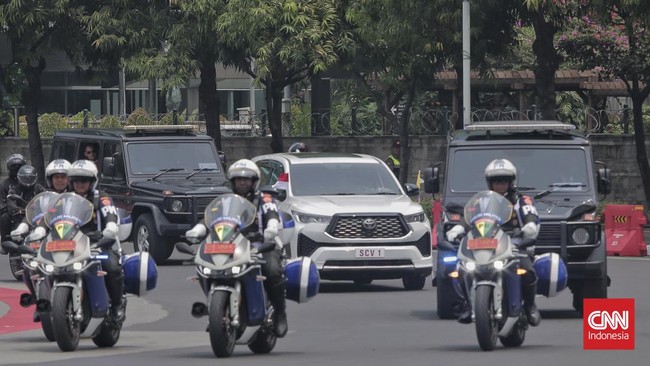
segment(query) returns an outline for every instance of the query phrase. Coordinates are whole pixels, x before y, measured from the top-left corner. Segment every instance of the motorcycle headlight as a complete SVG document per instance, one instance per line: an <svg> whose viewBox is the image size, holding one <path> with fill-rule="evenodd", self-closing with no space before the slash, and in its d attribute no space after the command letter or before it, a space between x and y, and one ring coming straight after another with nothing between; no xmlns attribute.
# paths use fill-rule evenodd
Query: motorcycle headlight
<svg viewBox="0 0 650 366"><path fill-rule="evenodd" d="M45 265L45 271L48 272L52 272L54 270L54 266L50 264L46 264L48 265Z"/></svg>
<svg viewBox="0 0 650 366"><path fill-rule="evenodd" d="M213 272L212 271L210 268L204 267L202 269L203 274L205 275L209 275Z"/></svg>
<svg viewBox="0 0 650 366"><path fill-rule="evenodd" d="M83 268L83 263L79 262L75 262L77 263L73 263L72 266L73 270L77 270L75 271L81 270L82 266Z"/></svg>
<svg viewBox="0 0 650 366"><path fill-rule="evenodd" d="M327 216L311 214L302 213L297 211L292 211L292 215L296 220L297 221L301 223L321 223L328 224L331 220L331 216Z"/></svg>
<svg viewBox="0 0 650 366"><path fill-rule="evenodd" d="M476 263L470 261L465 263L465 268L469 271L474 271L476 268Z"/></svg>
<svg viewBox="0 0 650 366"><path fill-rule="evenodd" d="M407 223L416 222L425 222L426 217L423 211L419 213L410 215L405 215L404 218Z"/></svg>
<svg viewBox="0 0 650 366"><path fill-rule="evenodd" d="M503 269L504 265L504 262L500 260L497 260L496 262L495 260L493 264L495 269L499 270Z"/></svg>

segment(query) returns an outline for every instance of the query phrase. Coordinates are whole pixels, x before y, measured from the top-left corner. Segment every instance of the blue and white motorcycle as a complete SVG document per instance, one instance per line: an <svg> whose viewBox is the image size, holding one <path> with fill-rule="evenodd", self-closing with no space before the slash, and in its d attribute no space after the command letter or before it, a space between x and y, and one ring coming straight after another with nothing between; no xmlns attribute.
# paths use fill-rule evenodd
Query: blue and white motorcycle
<svg viewBox="0 0 650 366"><path fill-rule="evenodd" d="M18 255L22 263L22 269L20 274L29 292L21 294L20 299L20 306L27 307L36 304L39 299L49 299L51 292L51 280L39 270L38 264L35 260L37 252L41 245L41 239L34 240L30 234L21 239L22 245L12 241L3 242L1 246L12 255ZM25 218L31 230L40 223L49 208L59 195L57 193L48 191L36 195L27 205L25 209ZM50 313L44 309L36 308L37 314L36 320L40 321L44 335L50 341L55 341Z"/></svg>
<svg viewBox="0 0 650 366"><path fill-rule="evenodd" d="M98 347L112 347L119 339L122 323L114 321L109 315L110 301L104 279L106 272L102 270L101 260L108 258L100 250L116 245L119 249L119 240L105 238L91 245L90 239L79 229L93 218L93 204L82 197L73 193L64 193L59 196L45 215L45 223L51 229L39 249L37 259L40 270L52 278L52 290L51 299L38 299L37 307L51 313L55 339L61 351L72 351L76 349L81 337L90 337Z"/></svg>
<svg viewBox="0 0 650 366"><path fill-rule="evenodd" d="M270 353L276 345L276 336L273 331L273 316L274 310L268 299L263 286L264 278L261 271L262 253L275 249L276 243L265 243L258 247L252 247L250 241L240 232L254 222L257 211L255 206L240 196L233 194L226 194L215 198L205 210L205 222L209 232L197 250L184 243L179 243L175 246L182 252L193 255L198 279L207 298L207 304L197 302L192 305L192 315L196 317L208 316L208 329L212 350L217 357L231 357L235 344L246 344L253 353ZM314 297L318 291L318 272L314 264L308 258L293 262L291 276L295 280L287 279L287 293L291 292L296 299L305 301ZM297 269L304 269L302 291L296 289L289 284L300 280L301 271ZM285 267L285 274L289 273Z"/></svg>

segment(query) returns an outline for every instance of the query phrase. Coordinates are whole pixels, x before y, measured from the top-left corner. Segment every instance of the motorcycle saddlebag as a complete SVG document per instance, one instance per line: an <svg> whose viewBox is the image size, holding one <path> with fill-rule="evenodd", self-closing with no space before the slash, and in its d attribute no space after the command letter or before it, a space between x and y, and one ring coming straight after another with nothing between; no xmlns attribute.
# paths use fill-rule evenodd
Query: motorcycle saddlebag
<svg viewBox="0 0 650 366"><path fill-rule="evenodd" d="M567 284L568 274L566 266L564 262L557 253L546 253L535 257L533 265L538 278L537 285L537 294L543 295L547 297L553 297L566 288Z"/></svg>
<svg viewBox="0 0 650 366"><path fill-rule="evenodd" d="M147 291L149 291L155 288L157 283L157 267L155 262L148 252L137 252L126 256L123 264L124 272L124 288L125 292L139 296L145 295Z"/></svg>
<svg viewBox="0 0 650 366"><path fill-rule="evenodd" d="M286 282L286 298L299 303L307 302L317 295L319 288L319 282L320 280L318 270L312 260L308 257L299 257L289 261L285 266L284 271Z"/></svg>

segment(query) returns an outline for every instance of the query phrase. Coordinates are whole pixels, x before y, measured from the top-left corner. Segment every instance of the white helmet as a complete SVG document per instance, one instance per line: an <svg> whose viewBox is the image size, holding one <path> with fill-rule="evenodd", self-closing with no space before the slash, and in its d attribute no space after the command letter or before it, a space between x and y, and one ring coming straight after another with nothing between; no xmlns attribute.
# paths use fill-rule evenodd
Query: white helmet
<svg viewBox="0 0 650 366"><path fill-rule="evenodd" d="M63 159L56 159L49 163L45 170L45 175L48 187L52 188L52 182L51 177L55 174L63 174L68 175L68 171L71 165L67 160Z"/></svg>
<svg viewBox="0 0 650 366"><path fill-rule="evenodd" d="M516 182L517 170L513 163L506 159L495 159L488 164L485 170L485 176L487 184L489 189L491 189L491 184L492 180L503 179L507 179L511 182L510 189L514 189Z"/></svg>
<svg viewBox="0 0 650 366"><path fill-rule="evenodd" d="M252 161L247 159L242 159L235 162L229 167L228 172L228 178L234 186L234 178L240 177L249 178L253 179L253 189L257 191L260 181L260 171L256 164Z"/></svg>
<svg viewBox="0 0 650 366"><path fill-rule="evenodd" d="M68 170L68 178L71 185L76 178L91 178L91 190L94 190L97 184L98 178L98 170L96 166L92 161L86 160L77 160L71 164Z"/></svg>

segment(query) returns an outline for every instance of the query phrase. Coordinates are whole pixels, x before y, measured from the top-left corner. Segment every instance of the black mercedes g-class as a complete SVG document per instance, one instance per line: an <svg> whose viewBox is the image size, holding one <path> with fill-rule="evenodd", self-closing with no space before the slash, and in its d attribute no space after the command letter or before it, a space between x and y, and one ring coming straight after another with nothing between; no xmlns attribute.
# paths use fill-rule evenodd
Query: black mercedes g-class
<svg viewBox="0 0 650 366"><path fill-rule="evenodd" d="M540 232L536 244L535 253L557 252L568 267L568 286L573 294L573 306L576 310L581 311L584 298L606 298L609 284L604 229L596 214L600 194L610 193L610 170L602 163L593 161L591 147L588 139L576 131L573 125L552 121L498 121L471 124L463 130L456 131L448 137L447 155L444 167L444 188L440 191L441 163L434 164L432 168L425 169L425 191L429 193L441 193L443 212L438 229L438 243L436 277L438 314L439 318L453 318L458 310L459 295L455 293L449 273L455 269L457 248L446 246L445 232L462 219L462 209L468 199L477 192L488 188L483 171L492 159L503 158L512 161L517 168L517 184L519 192L535 198L535 204L541 220Z"/></svg>
<svg viewBox="0 0 650 366"><path fill-rule="evenodd" d="M130 212L133 223L131 238L135 250L149 251L156 262L161 263L171 256L175 243L182 240L183 234L203 217L204 209L216 196L231 191L225 186L227 182L218 152L211 137L194 133L192 126L180 125L144 126L126 126L122 129L109 129L87 128L59 130L55 133L51 150L50 159L64 158L72 162L79 159L95 160L99 173L98 189L110 195L118 206ZM85 153L94 149L95 158Z"/></svg>

